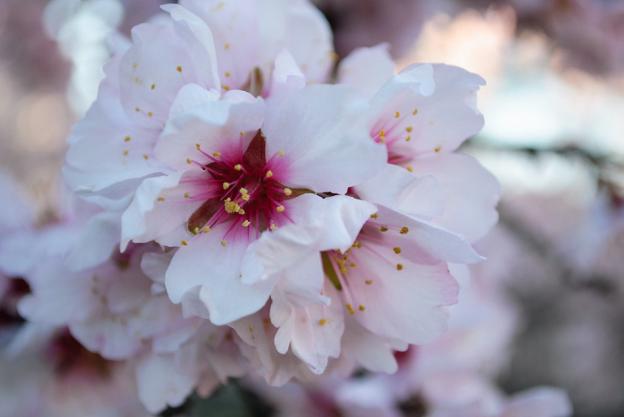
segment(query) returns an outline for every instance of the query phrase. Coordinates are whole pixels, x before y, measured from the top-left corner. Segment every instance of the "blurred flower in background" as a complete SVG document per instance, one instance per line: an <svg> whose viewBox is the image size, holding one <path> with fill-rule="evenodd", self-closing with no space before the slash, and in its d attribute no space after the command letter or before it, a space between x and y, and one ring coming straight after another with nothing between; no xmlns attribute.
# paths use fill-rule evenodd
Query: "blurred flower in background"
<svg viewBox="0 0 624 417"><path fill-rule="evenodd" d="M624 278L624 116L624 3L616 0L447 0L443 1L377 0L316 0L334 30L336 50L343 57L357 47L387 43L399 70L414 62L445 62L482 75L488 81L478 97L487 124L480 134L461 149L483 162L502 182L501 222L492 234L477 244L488 261L467 271L453 271L461 279L463 296L451 312L450 331L432 344L396 354L401 370L391 377L363 373L348 378L271 388L253 378L222 388L206 402L167 411L168 415L216 415L224 409L242 416L304 416L557 417L571 414L563 389L569 394L577 417L619 417L624 411L624 338L620 324L624 316L622 285ZM35 213L8 221L15 227L36 227L58 220L66 210L59 173L70 127L92 103L111 52L125 47L130 28L159 12L159 0L29 0L4 0L0 5L0 163L34 199ZM88 352L62 328L18 330L22 320L14 306L30 289L6 271L0 278L0 342L14 350L17 342L29 347L18 359L0 360L0 416L31 415L70 416L87 409L97 416L146 416L136 398L130 370ZM58 375L58 360L74 358L61 379ZM105 407L112 403L119 405L117 415ZM0 233L16 233L1 223ZM12 184L9 195L21 194ZM11 214L27 209L11 208Z"/></svg>

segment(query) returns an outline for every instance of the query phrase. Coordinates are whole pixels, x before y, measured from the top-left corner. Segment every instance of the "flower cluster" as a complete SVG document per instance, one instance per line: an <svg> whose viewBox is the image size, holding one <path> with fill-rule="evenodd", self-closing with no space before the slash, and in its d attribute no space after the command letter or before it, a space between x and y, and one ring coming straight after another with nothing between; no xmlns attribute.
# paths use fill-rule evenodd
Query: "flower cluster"
<svg viewBox="0 0 624 417"><path fill-rule="evenodd" d="M457 151L465 140L480 131L484 121L476 106L476 95L484 80L459 68L436 64L413 65L396 74L385 45L357 50L336 65L329 25L314 7L305 0L244 0L216 1L185 0L162 7L166 13L134 28L131 41L108 63L96 102L72 131L63 173L76 199L60 221L41 230L27 227L0 244L0 266L12 276L26 277L32 291L19 302L19 312L31 322L68 330L83 346L109 360L125 360L135 372L140 398L151 413L181 404L192 391L205 395L226 378L256 372L275 385L331 372L346 374L357 368L390 373L397 370L396 352L433 340L445 330L449 306L457 302L459 288L455 277L468 265L484 259L471 247L497 220L498 183L475 159ZM15 254L30 252L27 260Z"/></svg>

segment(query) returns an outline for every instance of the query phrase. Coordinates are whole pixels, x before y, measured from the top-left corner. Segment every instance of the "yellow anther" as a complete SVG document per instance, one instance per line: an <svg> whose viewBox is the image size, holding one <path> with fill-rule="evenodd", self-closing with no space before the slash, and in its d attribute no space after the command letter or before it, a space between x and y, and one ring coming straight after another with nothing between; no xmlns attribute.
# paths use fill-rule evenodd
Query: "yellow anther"
<svg viewBox="0 0 624 417"><path fill-rule="evenodd" d="M357 241L355 241L352 246L354 248L361 248L362 246L361 242Z"/></svg>
<svg viewBox="0 0 624 417"><path fill-rule="evenodd" d="M439 153L441 150L441 146L437 146L434 148L434 152Z"/></svg>
<svg viewBox="0 0 624 417"><path fill-rule="evenodd" d="M182 66L178 65L176 68L176 71L180 73L182 73L183 70Z"/></svg>
<svg viewBox="0 0 624 417"><path fill-rule="evenodd" d="M273 172L270 170L268 170L265 175L266 178L271 178L273 176Z"/></svg>
<svg viewBox="0 0 624 417"><path fill-rule="evenodd" d="M228 91L232 88L231 87L227 85L223 85L222 88L224 91Z"/></svg>
<svg viewBox="0 0 624 417"><path fill-rule="evenodd" d="M409 165L407 165L406 168L408 172L413 172L414 170L413 166Z"/></svg>
<svg viewBox="0 0 624 417"><path fill-rule="evenodd" d="M318 323L321 326L325 326L328 322L328 320L323 318L319 320Z"/></svg>
<svg viewBox="0 0 624 417"><path fill-rule="evenodd" d="M411 136L408 135L405 139L406 143L407 142L411 141Z"/></svg>
<svg viewBox="0 0 624 417"><path fill-rule="evenodd" d="M386 134L385 130L383 129L379 131L378 136L381 138L385 138Z"/></svg>
<svg viewBox="0 0 624 417"><path fill-rule="evenodd" d="M276 207L276 211L280 213L285 211L285 207L282 205L280 205Z"/></svg>
<svg viewBox="0 0 624 417"><path fill-rule="evenodd" d="M221 246L226 247L227 245L227 241L225 240L221 240L220 242Z"/></svg>
<svg viewBox="0 0 624 417"><path fill-rule="evenodd" d="M398 110L396 113L395 111L394 117L396 118L400 118L401 114Z"/></svg>
<svg viewBox="0 0 624 417"><path fill-rule="evenodd" d="M380 226L379 230L382 232L387 232L389 230L387 226Z"/></svg>
<svg viewBox="0 0 624 417"><path fill-rule="evenodd" d="M190 198L190 196L189 192L185 192L184 194L184 198L186 199Z"/></svg>
<svg viewBox="0 0 624 417"><path fill-rule="evenodd" d="M277 225L274 223L273 222L270 226L270 230L273 231L275 231L277 229Z"/></svg>
<svg viewBox="0 0 624 417"><path fill-rule="evenodd" d="M358 307L358 310L362 312L364 312L366 309L364 305L360 304Z"/></svg>
<svg viewBox="0 0 624 417"><path fill-rule="evenodd" d="M286 188L283 189L284 194L287 196L293 195L291 194L293 193L291 189L286 187Z"/></svg>
<svg viewBox="0 0 624 417"><path fill-rule="evenodd" d="M201 145L198 143L196 143L195 146L196 150L200 151L199 150L201 149Z"/></svg>
<svg viewBox="0 0 624 417"><path fill-rule="evenodd" d="M365 284L368 285L372 285L373 283L373 281L371 280L365 280Z"/></svg>
<svg viewBox="0 0 624 417"><path fill-rule="evenodd" d="M153 111L152 113L151 111L147 113L147 115L149 118L153 117Z"/></svg>
<svg viewBox="0 0 624 417"><path fill-rule="evenodd" d="M404 267L403 264L398 263L396 266L397 271L399 271L403 270Z"/></svg>
<svg viewBox="0 0 624 417"><path fill-rule="evenodd" d="M239 193L243 195L244 195L248 194L248 190L246 188L242 187L239 189Z"/></svg>
<svg viewBox="0 0 624 417"><path fill-rule="evenodd" d="M187 158L186 159L186 163L190 165L191 165L193 161L191 160L193 159Z"/></svg>
<svg viewBox="0 0 624 417"><path fill-rule="evenodd" d="M160 195L157 199L158 202L163 202L165 201L165 197L161 196Z"/></svg>
<svg viewBox="0 0 624 417"><path fill-rule="evenodd" d="M225 78L226 77L227 78L231 77L231 72L227 71L224 73Z"/></svg>
<svg viewBox="0 0 624 417"><path fill-rule="evenodd" d="M131 141L132 139L132 137L130 136L125 136L124 138L124 142L126 142L126 143Z"/></svg>
<svg viewBox="0 0 624 417"><path fill-rule="evenodd" d="M240 164L236 164L234 167L235 170L237 171L241 171L242 169L242 165Z"/></svg>
<svg viewBox="0 0 624 417"><path fill-rule="evenodd" d="M230 44L226 42L224 45L224 49L227 50L229 50L231 46Z"/></svg>
<svg viewBox="0 0 624 417"><path fill-rule="evenodd" d="M226 190L230 187L230 183L226 182L225 181L222 185L223 189Z"/></svg>
<svg viewBox="0 0 624 417"><path fill-rule="evenodd" d="M242 200L247 201L249 201L251 197L249 194L245 194L241 196Z"/></svg>
<svg viewBox="0 0 624 417"><path fill-rule="evenodd" d="M379 217L378 214L379 213L374 213L370 215L370 218L373 219L377 219Z"/></svg>
<svg viewBox="0 0 624 417"><path fill-rule="evenodd" d="M229 199L226 199L224 203L224 207L225 211L229 214L233 214L238 213L241 209L239 205L235 202L228 198Z"/></svg>
<svg viewBox="0 0 624 417"><path fill-rule="evenodd" d="M405 128L406 132L411 133L413 131L413 127L411 126L409 126Z"/></svg>
<svg viewBox="0 0 624 417"><path fill-rule="evenodd" d="M401 248L399 247L394 247L393 250L396 255L397 253L397 255L401 253Z"/></svg>
<svg viewBox="0 0 624 417"><path fill-rule="evenodd" d="M401 226L400 233L403 234L407 234L409 232L409 228L405 226L403 226L402 228Z"/></svg>
<svg viewBox="0 0 624 417"><path fill-rule="evenodd" d="M352 305L352 304L349 303L345 305L345 306L347 310L350 315L354 315L355 313L355 311Z"/></svg>
<svg viewBox="0 0 624 417"><path fill-rule="evenodd" d="M238 212L239 215L243 215L245 214L245 210L241 208L240 208Z"/></svg>
<svg viewBox="0 0 624 417"><path fill-rule="evenodd" d="M184 240L180 240L182 241L180 242L182 246L188 246L188 241Z"/></svg>
<svg viewBox="0 0 624 417"><path fill-rule="evenodd" d="M216 158L219 158L221 156L221 152L217 151L216 151L212 153L212 156Z"/></svg>
<svg viewBox="0 0 624 417"><path fill-rule="evenodd" d="M245 227L249 227L251 224L252 223L248 220L244 220L246 221L243 221L242 226Z"/></svg>
<svg viewBox="0 0 624 417"><path fill-rule="evenodd" d="M211 227L206 225L207 226L202 227L201 230L202 233L209 233L211 231Z"/></svg>
<svg viewBox="0 0 624 417"><path fill-rule="evenodd" d="M148 160L149 158L150 157L146 154L143 154L143 158L144 160Z"/></svg>
<svg viewBox="0 0 624 417"><path fill-rule="evenodd" d="M418 113L418 109L414 109L412 113L413 116L416 116Z"/></svg>
<svg viewBox="0 0 624 417"><path fill-rule="evenodd" d="M156 88L156 84L154 83L152 83L150 87L151 90L155 90Z"/></svg>

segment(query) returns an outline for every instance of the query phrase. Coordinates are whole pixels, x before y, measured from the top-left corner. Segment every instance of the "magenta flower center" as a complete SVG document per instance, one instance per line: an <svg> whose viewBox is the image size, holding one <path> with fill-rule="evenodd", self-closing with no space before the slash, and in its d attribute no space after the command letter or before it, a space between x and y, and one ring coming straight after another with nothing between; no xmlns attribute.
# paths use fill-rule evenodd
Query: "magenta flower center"
<svg viewBox="0 0 624 417"><path fill-rule="evenodd" d="M193 233L207 232L216 225L226 223L230 225L228 232L238 234L246 230L248 235L252 230L256 235L265 230L276 228L287 220L286 211L286 202L292 195L293 191L284 185L282 181L285 171L277 156L267 161L266 156L266 141L259 131L244 152L228 153L227 157L217 152L212 154L202 153L210 161L199 165L206 175L200 180L205 191L196 197L206 201L189 217L188 228Z"/></svg>

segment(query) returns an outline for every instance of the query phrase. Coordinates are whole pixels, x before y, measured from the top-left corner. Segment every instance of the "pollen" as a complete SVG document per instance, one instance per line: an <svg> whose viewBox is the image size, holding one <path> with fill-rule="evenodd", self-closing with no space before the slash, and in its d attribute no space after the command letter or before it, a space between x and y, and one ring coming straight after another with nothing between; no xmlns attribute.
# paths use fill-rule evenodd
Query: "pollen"
<svg viewBox="0 0 624 417"><path fill-rule="evenodd" d="M405 139L406 143L407 142L411 141L411 136L408 135Z"/></svg>
<svg viewBox="0 0 624 417"><path fill-rule="evenodd" d="M437 146L434 148L434 152L439 153L441 150L441 146Z"/></svg>
<svg viewBox="0 0 624 417"><path fill-rule="evenodd" d="M222 185L223 189L226 190L230 187L230 183L226 182L225 181Z"/></svg>
<svg viewBox="0 0 624 417"><path fill-rule="evenodd" d="M402 228L401 226L400 233L403 234L407 234L409 232L409 228L407 226L403 226Z"/></svg>
<svg viewBox="0 0 624 417"><path fill-rule="evenodd" d="M268 170L265 175L266 178L271 178L273 176L273 172L270 170Z"/></svg>
<svg viewBox="0 0 624 417"><path fill-rule="evenodd" d="M200 229L199 227L195 227L192 231L191 233L194 235L198 235L200 233Z"/></svg>
<svg viewBox="0 0 624 417"><path fill-rule="evenodd" d="M393 249L394 253L398 255L399 254L401 254L401 250L402 251L400 247L394 247Z"/></svg>
<svg viewBox="0 0 624 417"><path fill-rule="evenodd" d="M185 192L184 194L184 198L186 199L190 198L190 196L189 192Z"/></svg>
<svg viewBox="0 0 624 417"><path fill-rule="evenodd" d="M193 159L187 158L186 159L186 163L190 165L191 165L193 161L191 160Z"/></svg>
<svg viewBox="0 0 624 417"><path fill-rule="evenodd" d="M228 91L232 88L228 85L223 85L222 88L224 91Z"/></svg>
<svg viewBox="0 0 624 417"><path fill-rule="evenodd" d="M276 207L276 211L279 213L281 213L285 211L285 207L282 205L280 205Z"/></svg>
<svg viewBox="0 0 624 417"><path fill-rule="evenodd" d="M196 143L195 146L196 150L199 151L200 151L201 147L202 146L198 143Z"/></svg>
<svg viewBox="0 0 624 417"><path fill-rule="evenodd" d="M361 242L357 241L355 241L352 246L354 248L361 248L362 246Z"/></svg>
<svg viewBox="0 0 624 417"><path fill-rule="evenodd" d="M182 73L183 71L183 70L182 66L178 65L176 68L176 70L178 73Z"/></svg>
<svg viewBox="0 0 624 417"><path fill-rule="evenodd" d="M126 143L131 141L132 139L132 137L130 136L125 136L124 138L124 142L126 142Z"/></svg>
<svg viewBox="0 0 624 417"><path fill-rule="evenodd" d="M348 303L350 304L346 304L345 306L347 310L350 315L354 315L355 313L355 311L352 305L352 304Z"/></svg>
<svg viewBox="0 0 624 417"><path fill-rule="evenodd" d="M409 126L405 128L406 132L411 133L413 131L413 127L411 126Z"/></svg>
<svg viewBox="0 0 624 417"><path fill-rule="evenodd" d="M249 227L251 224L252 223L248 220L244 220L246 221L243 221L242 226L245 227Z"/></svg>
<svg viewBox="0 0 624 417"><path fill-rule="evenodd" d="M211 231L211 227L209 226L205 226L201 228L201 232L204 233L209 233Z"/></svg>
<svg viewBox="0 0 624 417"><path fill-rule="evenodd" d="M408 166L407 164L406 169L409 172L413 172L414 170L413 166L409 165Z"/></svg>
<svg viewBox="0 0 624 417"><path fill-rule="evenodd" d="M402 271L404 268L403 264L398 263L397 265L396 263L396 267L397 271Z"/></svg>
<svg viewBox="0 0 624 417"><path fill-rule="evenodd" d="M323 318L319 320L318 323L321 326L325 326L328 322L328 320L324 318Z"/></svg>
<svg viewBox="0 0 624 417"><path fill-rule="evenodd" d="M153 115L153 111L152 113L151 111L147 113L147 115L149 118L153 117L154 113Z"/></svg>
<svg viewBox="0 0 624 417"><path fill-rule="evenodd" d="M183 246L188 246L188 241L184 240L181 240L180 244Z"/></svg>
<svg viewBox="0 0 624 417"><path fill-rule="evenodd" d="M399 117L400 119L401 114L398 110L396 113L395 111L394 117L398 119Z"/></svg>
<svg viewBox="0 0 624 417"><path fill-rule="evenodd" d="M216 151L212 153L212 156L216 158L219 158L221 156L221 152L217 151Z"/></svg>
<svg viewBox="0 0 624 417"><path fill-rule="evenodd" d="M286 188L283 189L284 194L287 196L291 196L293 192L292 191L291 189L286 187Z"/></svg>
<svg viewBox="0 0 624 417"><path fill-rule="evenodd" d="M229 214L233 214L238 213L241 209L241 208L238 203L234 202L229 198L224 201L224 207L225 211Z"/></svg>
<svg viewBox="0 0 624 417"><path fill-rule="evenodd" d="M241 171L242 169L242 165L240 164L236 164L234 167L235 170L237 171Z"/></svg>
<svg viewBox="0 0 624 417"><path fill-rule="evenodd" d="M364 305L362 304L361 303L358 307L358 310L362 312L364 312L366 309Z"/></svg>
<svg viewBox="0 0 624 417"><path fill-rule="evenodd" d="M370 215L370 218L373 219L377 219L379 217L378 214L379 213L374 213Z"/></svg>
<svg viewBox="0 0 624 417"><path fill-rule="evenodd" d="M389 230L387 226L380 226L379 230L382 232L387 232Z"/></svg>

